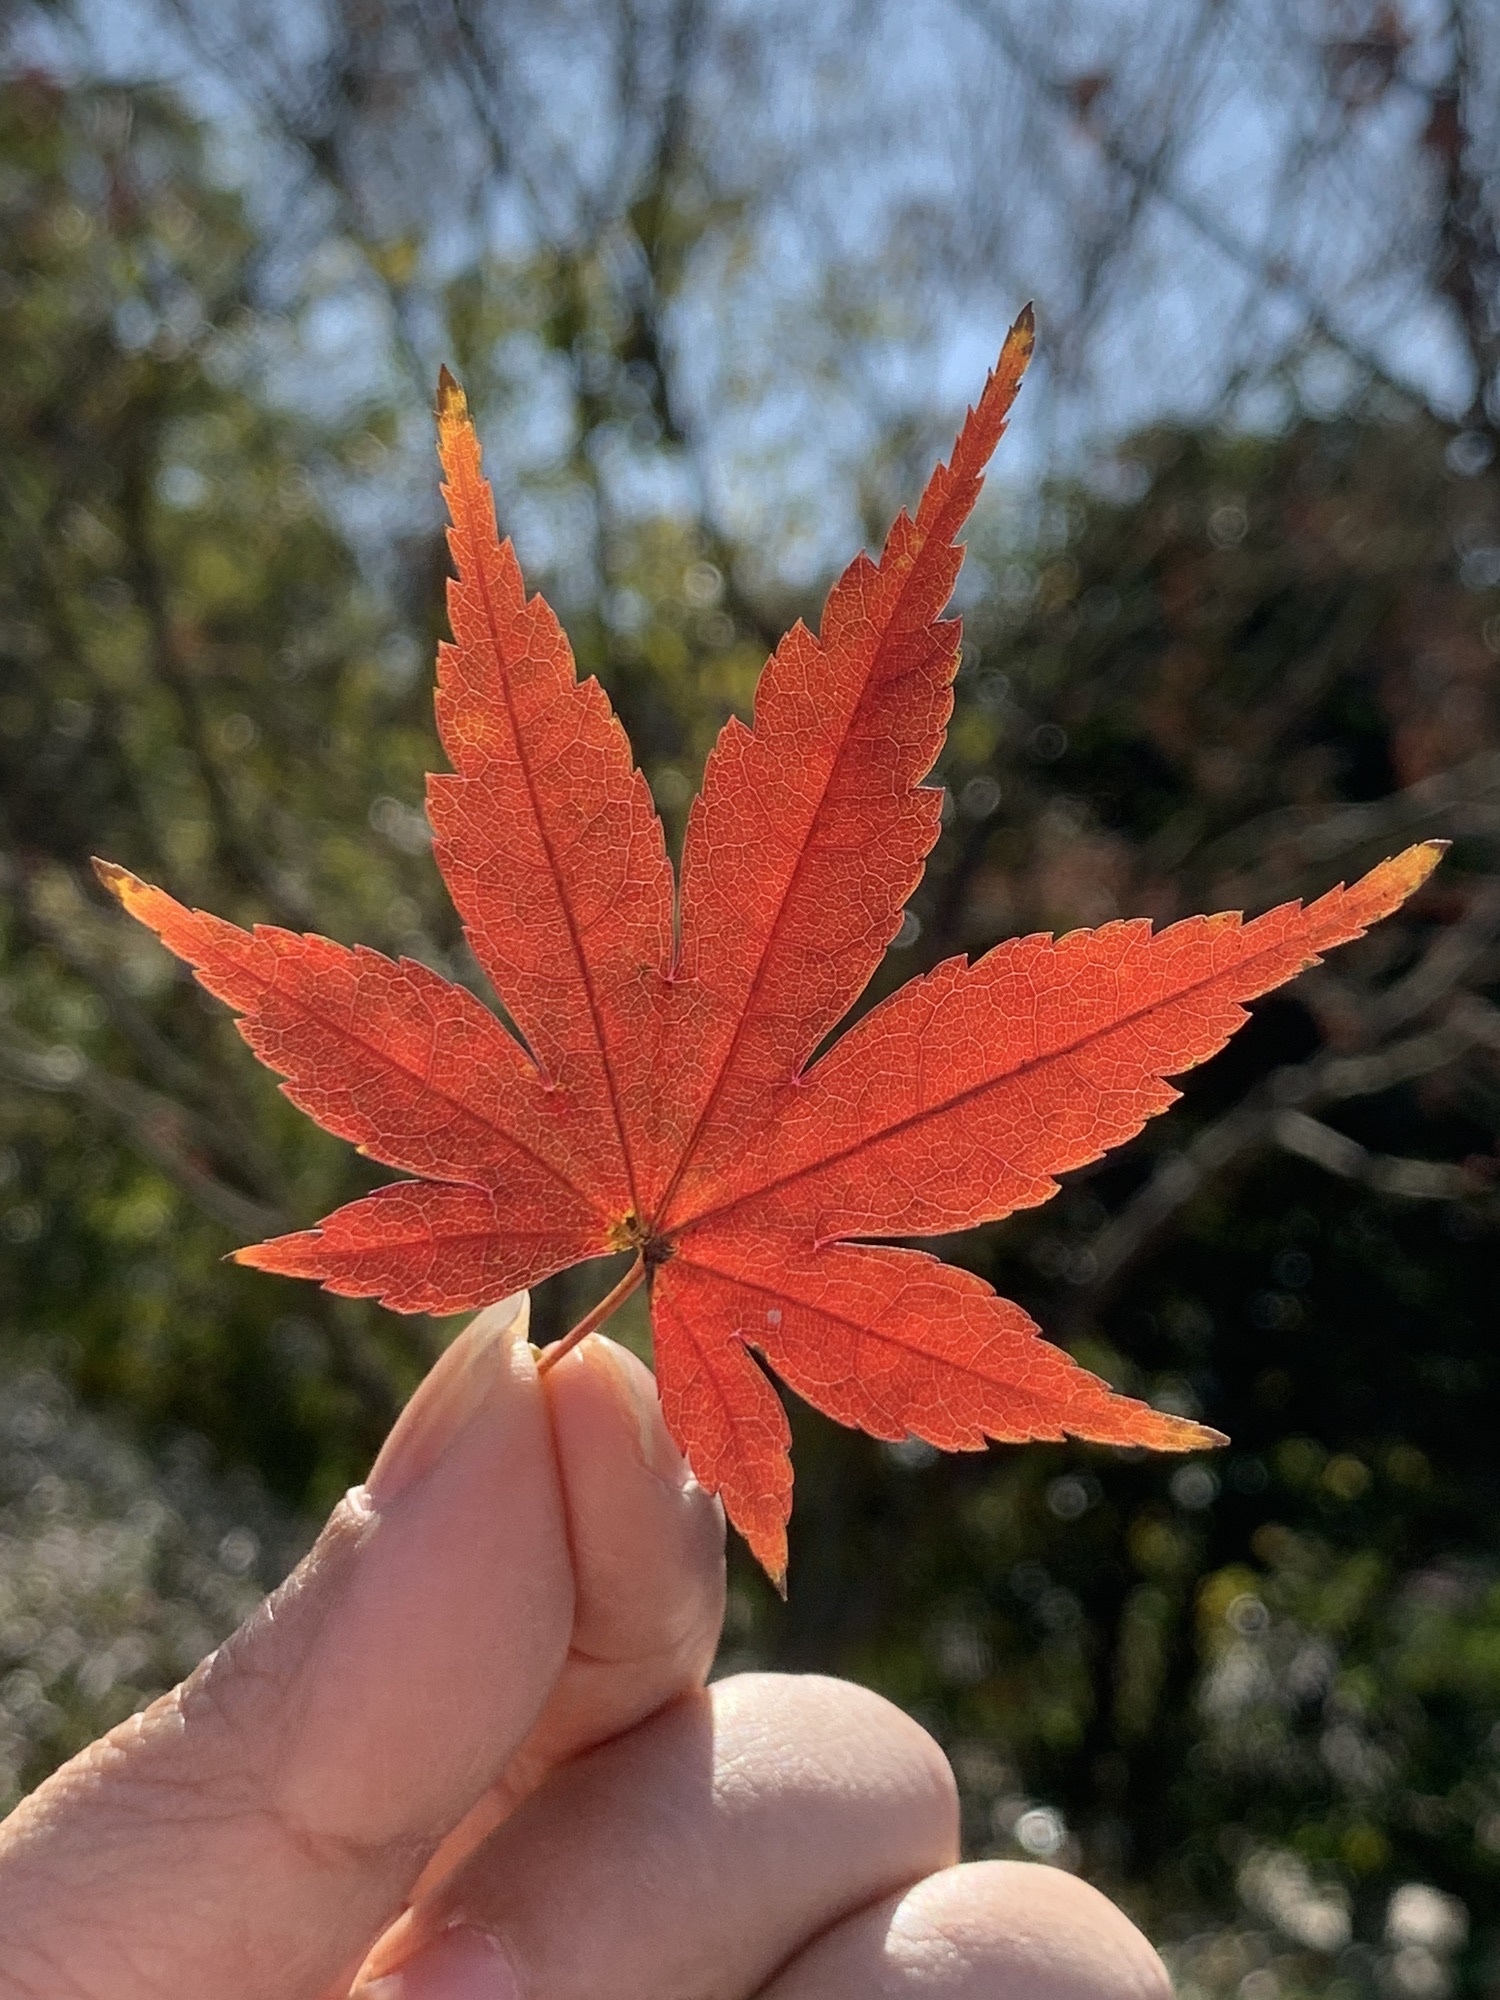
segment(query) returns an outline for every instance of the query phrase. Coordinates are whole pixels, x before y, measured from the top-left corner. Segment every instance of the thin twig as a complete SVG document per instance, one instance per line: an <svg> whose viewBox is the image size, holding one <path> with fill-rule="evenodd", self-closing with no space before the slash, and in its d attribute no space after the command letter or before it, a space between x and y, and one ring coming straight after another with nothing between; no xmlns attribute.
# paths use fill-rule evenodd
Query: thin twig
<svg viewBox="0 0 1500 2000"><path fill-rule="evenodd" d="M1494 800L1500 792L1500 753L1485 751L1455 768L1442 771L1378 800L1342 806L1310 821L1306 807L1282 808L1247 820L1200 850L1200 866L1215 873L1227 872L1251 858L1269 854L1275 866L1285 856L1296 868L1323 863L1438 821L1451 831L1450 816L1464 805ZM1274 878L1280 883L1283 871L1277 866Z"/></svg>
<svg viewBox="0 0 1500 2000"><path fill-rule="evenodd" d="M1252 244L1242 239L1207 205L1164 178L1150 155L1138 152L1130 140L1095 123L1089 133L1104 157L1133 181L1142 182L1161 205L1176 214L1223 256L1266 288L1296 302L1311 329L1377 381L1412 406L1431 410L1431 401L1419 384L1398 374L1374 349L1335 322L1306 277L1282 261L1267 258ZM1072 83L1052 73L1037 53L1028 46L994 0L965 0L965 13L995 40L1006 56L1050 104L1075 125L1079 113Z"/></svg>
<svg viewBox="0 0 1500 2000"><path fill-rule="evenodd" d="M1299 1110L1289 1109L1276 1113L1271 1123L1271 1138L1284 1150L1309 1160L1338 1177L1358 1181L1390 1195L1417 1200L1454 1200L1488 1191L1490 1183L1461 1164L1374 1153L1356 1141Z"/></svg>

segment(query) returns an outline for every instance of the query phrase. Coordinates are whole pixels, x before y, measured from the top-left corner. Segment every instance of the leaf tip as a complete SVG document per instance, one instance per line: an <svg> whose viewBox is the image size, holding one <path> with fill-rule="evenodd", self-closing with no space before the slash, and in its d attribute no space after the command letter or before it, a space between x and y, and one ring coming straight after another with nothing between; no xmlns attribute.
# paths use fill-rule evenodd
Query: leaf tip
<svg viewBox="0 0 1500 2000"><path fill-rule="evenodd" d="M439 374L436 411L439 423L445 427L463 423L467 420L469 412L465 393L447 365L442 364Z"/></svg>
<svg viewBox="0 0 1500 2000"><path fill-rule="evenodd" d="M148 892L148 886L126 868L94 855L90 860L95 875L105 889L131 914L137 914L137 905Z"/></svg>
<svg viewBox="0 0 1500 2000"><path fill-rule="evenodd" d="M1028 301L1008 330L991 382L1002 386L1006 409L1015 395L1032 357L1035 345L1035 316L1032 304Z"/></svg>
<svg viewBox="0 0 1500 2000"><path fill-rule="evenodd" d="M1421 885L1432 873L1453 844L1450 840L1435 838L1415 844L1394 857L1385 866L1411 883L1413 889Z"/></svg>
<svg viewBox="0 0 1500 2000"><path fill-rule="evenodd" d="M308 1260L321 1238L321 1231L315 1229L285 1234L239 1248L229 1253L229 1261L245 1267L276 1275L317 1278L322 1275L321 1267Z"/></svg>
<svg viewBox="0 0 1500 2000"><path fill-rule="evenodd" d="M1445 839L1432 839L1415 844L1376 866L1357 884L1354 892L1371 905L1373 914L1368 921L1390 914L1426 882L1452 844Z"/></svg>
<svg viewBox="0 0 1500 2000"><path fill-rule="evenodd" d="M1162 1412L1163 1421L1169 1428L1167 1434L1159 1442L1153 1441L1157 1449L1173 1451L1187 1451L1224 1448L1231 1443L1230 1437L1217 1429L1188 1418L1169 1416Z"/></svg>
<svg viewBox="0 0 1500 2000"><path fill-rule="evenodd" d="M730 1517L745 1539L753 1556L762 1569L771 1585L784 1603L787 1599L788 1549L784 1514L774 1525L768 1522L748 1522L739 1520L731 1513Z"/></svg>
<svg viewBox="0 0 1500 2000"><path fill-rule="evenodd" d="M978 405L971 410L956 442L954 456L944 476L980 479L1002 435L1034 349L1035 323L1033 308L1028 302L1009 329L996 364L990 372ZM927 509L933 489L930 485L921 507ZM972 505L972 496L963 511Z"/></svg>

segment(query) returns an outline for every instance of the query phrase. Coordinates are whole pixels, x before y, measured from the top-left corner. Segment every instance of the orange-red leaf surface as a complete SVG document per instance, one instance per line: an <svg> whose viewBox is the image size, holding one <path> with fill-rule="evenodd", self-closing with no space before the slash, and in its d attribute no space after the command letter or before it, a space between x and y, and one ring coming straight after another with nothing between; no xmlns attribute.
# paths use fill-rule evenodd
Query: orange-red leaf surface
<svg viewBox="0 0 1500 2000"><path fill-rule="evenodd" d="M453 772L429 780L435 853L478 957L526 1044L468 993L420 965L266 927L248 934L101 863L101 878L238 1016L242 1034L301 1109L375 1158L412 1174L318 1224L239 1253L241 1261L413 1312L471 1309L581 1260L632 1249L650 1296L660 1394L673 1435L776 1581L784 1576L791 1487L788 1422L761 1360L818 1409L884 1439L921 1438L948 1450L1063 1436L1176 1450L1220 1442L1217 1432L1119 1395L1042 1338L1027 1314L975 1277L923 1254L859 1240L954 1232L1048 1199L1059 1175L1128 1138L1176 1096L1166 1079L1212 1055L1245 1019L1243 1006L1392 911L1427 877L1442 849L1426 842L1306 907L1188 919L1154 935L1144 921L1003 943L974 964L953 959L894 994L813 1061L888 947L938 831L940 792L925 785L950 714L959 626L941 619L962 557L956 538L973 505L1032 348L1028 311L915 514L898 518L878 563L858 557L833 589L818 634L796 625L764 669L750 726L731 720L711 755L685 838L679 927L663 834L623 733L596 681L578 682L566 636L500 539L462 393L444 372L438 416L456 574L438 676L437 719Z"/></svg>

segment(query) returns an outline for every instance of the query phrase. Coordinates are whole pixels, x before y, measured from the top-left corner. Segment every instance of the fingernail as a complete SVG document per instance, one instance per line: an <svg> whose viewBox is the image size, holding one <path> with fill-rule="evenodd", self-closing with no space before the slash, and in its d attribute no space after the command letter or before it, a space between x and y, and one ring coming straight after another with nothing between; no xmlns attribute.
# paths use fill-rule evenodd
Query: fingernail
<svg viewBox="0 0 1500 2000"><path fill-rule="evenodd" d="M640 1459L646 1468L675 1489L691 1480L691 1471L668 1432L651 1374L631 1353L603 1335L593 1335L585 1345L599 1348L608 1361L608 1377L622 1410L634 1426Z"/></svg>
<svg viewBox="0 0 1500 2000"><path fill-rule="evenodd" d="M483 1405L517 1345L525 1346L529 1320L529 1295L521 1293L484 1309L445 1351L414 1393L382 1446L366 1482L367 1494L376 1507L387 1504L430 1471Z"/></svg>
<svg viewBox="0 0 1500 2000"><path fill-rule="evenodd" d="M356 1986L350 2000L523 2000L522 1989L508 1955L493 1937L465 1924L445 1931L394 1972Z"/></svg>

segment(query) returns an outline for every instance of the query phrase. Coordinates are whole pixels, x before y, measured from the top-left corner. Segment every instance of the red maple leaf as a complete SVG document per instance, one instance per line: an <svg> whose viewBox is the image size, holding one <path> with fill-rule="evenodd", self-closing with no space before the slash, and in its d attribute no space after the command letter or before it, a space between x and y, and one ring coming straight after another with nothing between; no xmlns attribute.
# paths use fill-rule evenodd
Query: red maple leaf
<svg viewBox="0 0 1500 2000"><path fill-rule="evenodd" d="M974 1276L917 1252L865 1240L961 1231L1051 1197L1057 1176L1130 1137L1177 1095L1164 1080L1216 1052L1245 1018L1242 1006L1393 910L1427 877L1441 848L1422 844L1308 906L1190 919L1154 934L1144 921L1004 942L976 962L949 960L877 1006L812 1063L889 946L939 830L941 792L925 785L950 715L960 626L942 618L962 556L955 539L973 506L1033 345L1028 311L913 517L898 517L878 564L859 556L832 590L818 635L795 625L762 672L752 727L731 719L718 739L687 825L679 904L659 819L602 688L578 679L565 634L500 540L463 393L444 371L438 418L456 576L448 590L454 641L439 652L436 720L454 771L428 782L435 855L476 953L525 1043L464 989L419 964L267 926L248 933L101 863L107 886L240 1015L239 1031L301 1109L378 1160L414 1175L344 1207L315 1227L238 1252L239 1261L417 1313L474 1309L582 1260L634 1250L632 1269L570 1337L591 1329L642 1282L649 1287L660 1393L671 1432L773 1578L784 1577L791 1484L788 1422L757 1355L818 1409L887 1440L915 1436L947 1449L1063 1436L1176 1450L1223 1442L1218 1433L1120 1395L1041 1338L1029 1316Z"/></svg>

